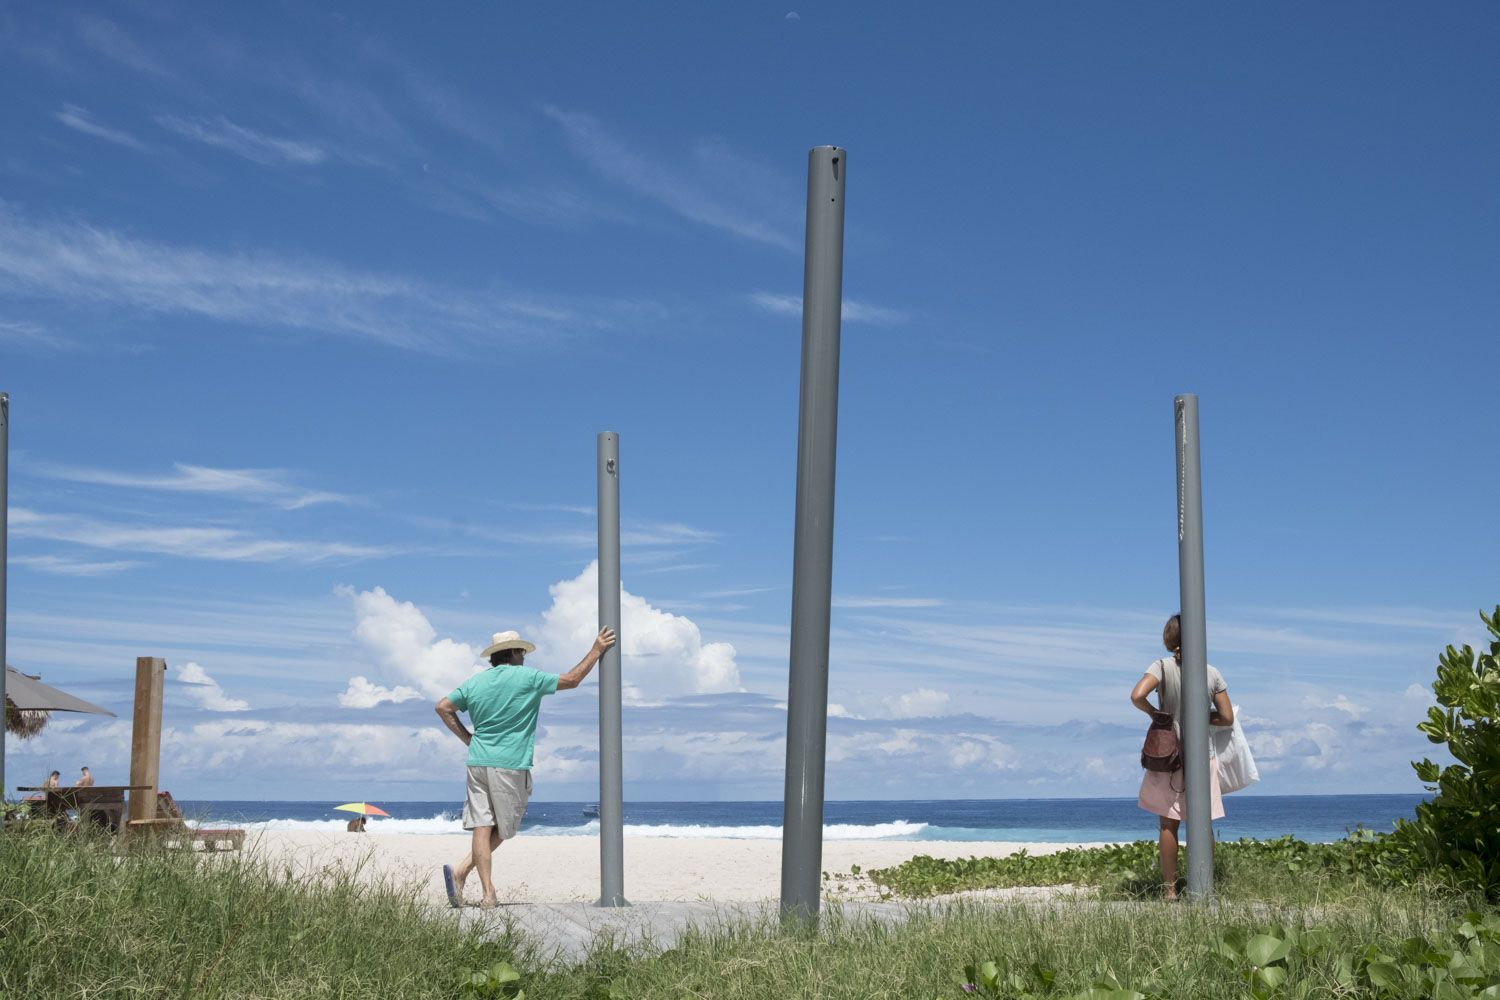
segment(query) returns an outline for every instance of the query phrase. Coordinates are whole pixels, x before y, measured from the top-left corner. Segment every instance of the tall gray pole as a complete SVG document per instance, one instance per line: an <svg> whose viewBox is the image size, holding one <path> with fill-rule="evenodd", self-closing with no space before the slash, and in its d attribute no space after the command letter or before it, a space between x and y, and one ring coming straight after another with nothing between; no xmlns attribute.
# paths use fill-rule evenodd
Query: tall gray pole
<svg viewBox="0 0 1500 1000"><path fill-rule="evenodd" d="M1205 594L1198 405L1196 394L1182 394L1174 399L1178 494L1179 568L1181 620L1181 682L1179 718L1183 749L1187 814L1187 891L1190 897L1205 899L1213 895L1213 839L1211 825L1211 781L1210 776Z"/></svg>
<svg viewBox="0 0 1500 1000"><path fill-rule="evenodd" d="M6 661L7 607L6 581L8 562L8 450L9 428L9 398L7 393L0 392L0 802L5 798L4 764L5 738L4 725L6 672L3 668ZM4 823L3 811L0 811L0 826Z"/></svg>
<svg viewBox="0 0 1500 1000"><path fill-rule="evenodd" d="M826 739L838 387L842 283L846 150L829 146L813 148L809 154L801 372L782 863L780 908L783 919L816 920L820 902Z"/></svg>
<svg viewBox="0 0 1500 1000"><path fill-rule="evenodd" d="M615 907L628 905L623 892L623 805L621 651L620 632L621 602L619 495L619 434L605 431L597 436L598 522L598 611L600 628L610 627L616 634L618 642L605 653L599 665L600 858L601 892L598 906Z"/></svg>

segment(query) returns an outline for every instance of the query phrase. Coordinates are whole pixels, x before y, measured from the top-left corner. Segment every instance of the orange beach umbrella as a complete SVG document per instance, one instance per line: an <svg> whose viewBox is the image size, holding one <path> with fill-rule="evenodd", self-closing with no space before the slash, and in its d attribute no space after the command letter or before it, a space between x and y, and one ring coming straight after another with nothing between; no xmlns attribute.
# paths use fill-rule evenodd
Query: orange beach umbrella
<svg viewBox="0 0 1500 1000"><path fill-rule="evenodd" d="M337 811L347 811L363 815L385 816L389 817L388 813L376 806L361 802L349 803L333 807Z"/></svg>

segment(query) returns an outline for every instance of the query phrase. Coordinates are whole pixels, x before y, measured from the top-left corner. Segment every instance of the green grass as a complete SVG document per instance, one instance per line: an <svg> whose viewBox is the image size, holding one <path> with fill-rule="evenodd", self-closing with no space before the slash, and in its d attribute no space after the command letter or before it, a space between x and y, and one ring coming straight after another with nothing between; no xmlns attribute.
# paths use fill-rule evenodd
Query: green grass
<svg viewBox="0 0 1500 1000"><path fill-rule="evenodd" d="M308 874L276 869L241 856L196 857L188 853L144 850L117 857L109 839L14 828L0 833L0 997L154 997L451 996L450 976L437 973L514 956L515 947L484 944L447 921L433 921L414 893L396 885L369 885L352 872L335 869Z"/></svg>
<svg viewBox="0 0 1500 1000"><path fill-rule="evenodd" d="M1044 970L1056 978L1049 996L1069 997L1111 978L1153 997L1246 998L1246 961L1225 959L1216 942L1246 942L1265 931L1284 941L1315 925L1327 940L1280 960L1290 997L1374 996L1340 968L1341 956L1399 954L1403 940L1453 927L1467 901L1450 895L1385 888L1357 876L1339 892L1336 905L1296 899L1274 911L1232 904L1216 907L1090 900L1003 906L939 902L895 929L846 921L835 906L826 911L821 934L788 933L770 922L691 934L666 953L600 944L581 966L550 964L518 924L488 944L422 903L414 886L371 884L344 870L296 873L241 858L146 851L117 857L108 841L12 830L0 834L0 996L49 998L164 997L302 998L307 997L461 997L464 974L506 961L518 969L526 1000L845 998L849 1000L960 998L965 966ZM1248 898L1270 893L1309 852L1282 844L1227 858L1223 884ZM1331 877L1323 861L1299 881Z"/></svg>

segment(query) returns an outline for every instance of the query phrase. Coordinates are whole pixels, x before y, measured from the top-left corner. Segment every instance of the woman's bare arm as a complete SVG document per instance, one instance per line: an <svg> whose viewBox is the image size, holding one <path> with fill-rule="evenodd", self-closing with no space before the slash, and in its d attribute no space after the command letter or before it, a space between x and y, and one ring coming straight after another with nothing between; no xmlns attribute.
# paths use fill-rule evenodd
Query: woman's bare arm
<svg viewBox="0 0 1500 1000"><path fill-rule="evenodd" d="M1215 693L1213 698L1216 714L1215 724L1221 726L1229 726L1233 724L1234 718L1233 708L1226 690Z"/></svg>
<svg viewBox="0 0 1500 1000"><path fill-rule="evenodd" d="M1160 680L1148 673L1144 675L1137 683L1131 693L1130 700L1135 707L1151 716L1158 710L1149 703L1149 695L1159 686Z"/></svg>

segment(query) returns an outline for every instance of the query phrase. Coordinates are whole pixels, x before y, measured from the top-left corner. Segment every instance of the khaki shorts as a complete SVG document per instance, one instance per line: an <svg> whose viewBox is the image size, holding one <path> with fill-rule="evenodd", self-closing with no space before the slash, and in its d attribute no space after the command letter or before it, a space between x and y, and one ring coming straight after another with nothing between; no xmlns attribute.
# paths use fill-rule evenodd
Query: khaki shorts
<svg viewBox="0 0 1500 1000"><path fill-rule="evenodd" d="M497 828L501 840L508 840L515 837L527 807L532 790L531 770L470 766L467 770L466 800L463 815L463 829L470 830L492 826Z"/></svg>

